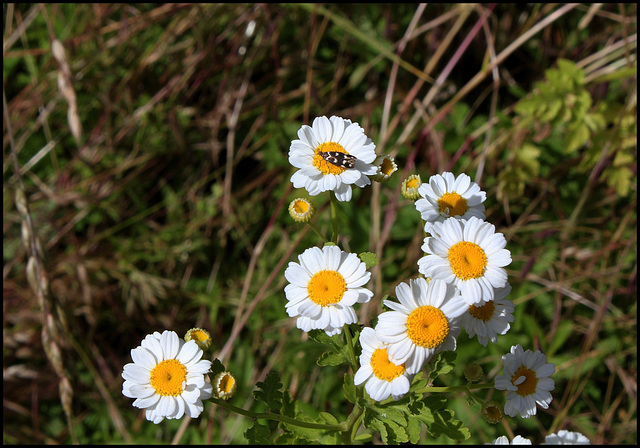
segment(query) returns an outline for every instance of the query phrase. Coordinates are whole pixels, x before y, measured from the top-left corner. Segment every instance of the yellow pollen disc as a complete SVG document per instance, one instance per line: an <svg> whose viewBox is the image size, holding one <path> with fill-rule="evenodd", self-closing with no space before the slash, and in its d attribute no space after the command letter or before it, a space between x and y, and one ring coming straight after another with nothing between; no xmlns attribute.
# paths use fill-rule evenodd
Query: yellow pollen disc
<svg viewBox="0 0 640 448"><path fill-rule="evenodd" d="M386 348L379 348L374 351L371 358L371 365L373 373L378 379L390 382L404 373L405 369L404 364L398 366L389 360Z"/></svg>
<svg viewBox="0 0 640 448"><path fill-rule="evenodd" d="M191 337L192 339L200 342L204 342L209 339L209 335L204 332L205 331L199 330L195 330L191 332Z"/></svg>
<svg viewBox="0 0 640 448"><path fill-rule="evenodd" d="M449 323L445 315L440 309L427 305L418 308L412 311L407 318L406 324L407 328L407 334L411 341L417 345L422 347L431 348L437 347L444 342L449 333Z"/></svg>
<svg viewBox="0 0 640 448"><path fill-rule="evenodd" d="M512 377L512 382L514 386L517 379L523 376L526 378L521 384L517 385L518 389L516 393L522 396L527 396L535 393L538 379L534 371L528 369L524 366L520 366L517 370Z"/></svg>
<svg viewBox="0 0 640 448"><path fill-rule="evenodd" d="M296 201L294 204L293 208L295 212L302 214L306 213L309 209L309 203L308 203L304 201Z"/></svg>
<svg viewBox="0 0 640 448"><path fill-rule="evenodd" d="M150 377L150 384L160 396L179 396L183 391L183 385L186 379L187 371L186 367L176 359L169 359L159 363L151 370Z"/></svg>
<svg viewBox="0 0 640 448"><path fill-rule="evenodd" d="M310 299L318 305L325 306L335 304L340 302L347 288L346 282L343 277L339 272L331 270L322 270L313 275L308 284L307 289Z"/></svg>
<svg viewBox="0 0 640 448"><path fill-rule="evenodd" d="M348 153L340 144L333 142L327 142L319 145L315 150L315 155L313 161L313 165L317 168L324 174L341 174L346 169L332 164L326 161L318 152L325 152L332 151L344 153Z"/></svg>
<svg viewBox="0 0 640 448"><path fill-rule="evenodd" d="M390 159L384 159L381 165L380 170L383 174L388 176L392 174L394 169L393 164Z"/></svg>
<svg viewBox="0 0 640 448"><path fill-rule="evenodd" d="M417 179L409 179L406 184L406 188L408 189L417 188L421 186L421 182Z"/></svg>
<svg viewBox="0 0 640 448"><path fill-rule="evenodd" d="M479 306L471 305L469 307L469 312L471 316L477 319L485 322L489 321L492 317L494 313L495 307L494 301L489 301Z"/></svg>
<svg viewBox="0 0 640 448"><path fill-rule="evenodd" d="M230 375L223 375L220 379L220 380L218 384L218 390L225 393L230 393L235 386L235 379Z"/></svg>
<svg viewBox="0 0 640 448"><path fill-rule="evenodd" d="M467 200L459 195L460 194L453 192L455 193L446 193L437 201L439 206L440 212L444 212L451 216L461 216L465 214L469 208L467 204Z"/></svg>
<svg viewBox="0 0 640 448"><path fill-rule="evenodd" d="M448 252L448 258L453 272L457 278L464 280L475 279L483 276L487 265L487 258L485 253L481 247L473 243L465 241L462 241L453 245Z"/></svg>

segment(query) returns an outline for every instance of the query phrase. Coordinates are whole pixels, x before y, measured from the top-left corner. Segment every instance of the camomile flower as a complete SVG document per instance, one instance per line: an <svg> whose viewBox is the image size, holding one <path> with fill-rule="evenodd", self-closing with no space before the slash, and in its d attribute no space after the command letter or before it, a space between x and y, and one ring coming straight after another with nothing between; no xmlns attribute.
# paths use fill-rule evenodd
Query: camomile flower
<svg viewBox="0 0 640 448"><path fill-rule="evenodd" d="M577 432L573 432L565 430L560 430L557 434L555 433L545 436L545 442L541 445L589 445L591 444L589 440L586 436L581 433Z"/></svg>
<svg viewBox="0 0 640 448"><path fill-rule="evenodd" d="M371 398L377 401L382 401L391 396L397 401L405 395L409 390L413 375L408 375L404 365L396 365L390 361L387 352L387 344L383 343L376 337L376 333L374 329L367 327L362 330L359 338L362 349L360 357L360 367L354 377L354 384L359 385L365 382L365 389Z"/></svg>
<svg viewBox="0 0 640 448"><path fill-rule="evenodd" d="M441 222L451 217L462 219L468 219L474 216L481 219L485 219L485 208L483 203L486 199L486 193L467 175L463 173L456 178L451 172L445 172L431 176L428 183L424 183L419 187L418 191L421 198L416 201L415 205L425 223L425 231L429 231L431 224L435 222Z"/></svg>
<svg viewBox="0 0 640 448"><path fill-rule="evenodd" d="M461 316L460 324L466 331L470 338L477 335L479 342L486 347L489 340L494 343L497 341L497 335L503 335L507 333L510 328L510 322L514 321L513 310L514 312L514 303L505 297L511 292L511 287L508 283L505 287L494 290L494 299L482 303L469 305L468 311Z"/></svg>
<svg viewBox="0 0 640 448"><path fill-rule="evenodd" d="M290 317L297 317L297 327L306 332L315 329L322 329L330 336L340 333L343 325L358 322L353 306L356 303L367 303L374 294L363 286L369 281L371 274L366 271L366 265L354 254L345 252L336 246L324 246L323 248L313 247L306 250L298 257L300 263L290 262L284 274L290 284L284 288L287 301L286 310Z"/></svg>
<svg viewBox="0 0 640 448"><path fill-rule="evenodd" d="M289 162L299 170L292 175L291 180L295 188L305 188L312 197L324 191L333 191L338 201L350 201L352 196L351 184L362 188L372 183L369 177L375 175L378 168L372 163L376 160L375 145L358 123L352 123L351 120L335 116L329 118L322 116L314 119L312 126L303 125L297 133L299 139L293 140L290 146L289 154Z"/></svg>
<svg viewBox="0 0 640 448"><path fill-rule="evenodd" d="M506 436L501 436L495 439L490 443L485 443L485 445L532 445L531 441L517 434L510 443Z"/></svg>
<svg viewBox="0 0 640 448"><path fill-rule="evenodd" d="M393 310L380 313L375 329L378 340L388 344L387 351L392 362L398 365L404 364L408 374L416 374L432 357L436 353L446 350L456 350L456 338L461 330L457 318L467 310L467 305L462 301L455 287L440 280L432 280L428 283L424 278L410 279L409 284L401 283L396 287L396 293L399 303L387 300L382 303Z"/></svg>
<svg viewBox="0 0 640 448"><path fill-rule="evenodd" d="M553 399L550 392L554 389L554 380L549 377L556 371L554 365L546 362L546 356L537 350L533 353L530 349L525 352L519 344L511 347L511 352L502 357L504 369L504 375L500 375L495 378L495 389L500 390L506 390L507 392L504 410L505 414L513 417L519 413L522 418L527 418L537 413L536 403L546 410Z"/></svg>
<svg viewBox="0 0 640 448"><path fill-rule="evenodd" d="M440 279L453 284L459 289L464 300L468 305L479 304L494 299L494 290L507 285L507 274L504 267L511 263L510 252L505 248L506 240L502 233L495 233L495 226L476 217L472 217L468 220L458 219L448 219L443 222L434 222L430 229L431 236L425 238L421 249L427 254L418 260L419 272L430 278Z"/></svg>
<svg viewBox="0 0 640 448"><path fill-rule="evenodd" d="M179 419L185 414L193 418L197 418L204 409L203 400L210 399L213 386L205 381L205 375L210 371L211 361L201 359L203 352L194 340L185 342L173 331L165 330L161 335L158 331L146 336L139 347L131 350L132 362L124 366L122 376L124 380L122 394L129 398L135 398L133 406L146 410L146 419L157 425L164 419Z"/></svg>

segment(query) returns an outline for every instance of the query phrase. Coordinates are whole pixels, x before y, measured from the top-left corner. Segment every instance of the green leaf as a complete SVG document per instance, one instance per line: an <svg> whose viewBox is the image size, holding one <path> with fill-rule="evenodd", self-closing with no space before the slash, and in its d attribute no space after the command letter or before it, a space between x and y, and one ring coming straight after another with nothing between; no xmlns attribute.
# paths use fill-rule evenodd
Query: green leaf
<svg viewBox="0 0 640 448"><path fill-rule="evenodd" d="M269 442L270 431L268 427L259 423L256 419L255 421L254 419L253 426L245 431L244 435L247 440L249 444L260 445L264 445L271 444L270 440Z"/></svg>
<svg viewBox="0 0 640 448"><path fill-rule="evenodd" d="M317 361L318 366L335 366L340 365L348 361L342 353L330 352L324 352Z"/></svg>
<svg viewBox="0 0 640 448"><path fill-rule="evenodd" d="M354 374L346 373L344 377L343 388L345 394L345 398L350 402L355 404L357 400L356 393L356 387L353 380Z"/></svg>
<svg viewBox="0 0 640 448"><path fill-rule="evenodd" d="M365 263L367 269L369 269L377 265L379 262L377 255L374 254L370 252L363 252L358 255L361 260L361 261Z"/></svg>
<svg viewBox="0 0 640 448"><path fill-rule="evenodd" d="M431 383L440 375L443 375L451 371L456 365L452 363L455 361L457 354L453 351L445 351L435 355L430 363L434 366L429 373L428 378Z"/></svg>
<svg viewBox="0 0 640 448"><path fill-rule="evenodd" d="M217 359L214 359L211 366L211 370L210 374L211 378L213 378L218 374L226 371L226 369L224 365L216 358Z"/></svg>
<svg viewBox="0 0 640 448"><path fill-rule="evenodd" d="M258 401L263 401L271 412L278 413L280 412L282 405L283 393L279 390L282 386L279 376L276 372L272 371L267 374L264 382L259 382L255 384L260 390L253 391L254 398Z"/></svg>

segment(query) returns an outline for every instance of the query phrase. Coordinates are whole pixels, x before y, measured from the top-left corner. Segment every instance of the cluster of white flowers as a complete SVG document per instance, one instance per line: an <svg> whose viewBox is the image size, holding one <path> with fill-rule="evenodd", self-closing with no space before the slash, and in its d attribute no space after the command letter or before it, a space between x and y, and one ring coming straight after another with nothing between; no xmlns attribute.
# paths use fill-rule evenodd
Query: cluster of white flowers
<svg viewBox="0 0 640 448"><path fill-rule="evenodd" d="M428 183L421 183L419 176L412 176L411 193L403 186L404 198L416 199L415 206L424 221L425 238L422 248L425 254L418 262L418 271L425 276L396 286L397 302L389 300L383 302L390 310L379 315L375 329L365 328L360 335L361 346L360 367L355 376L355 384L362 384L373 399L380 401L390 396L397 400L408 392L412 378L438 352L456 349L456 340L462 328L484 346L507 333L513 320L514 305L507 297L511 290L505 268L512 261L503 234L496 232L495 226L485 221L485 192L464 173L456 177L450 172L430 176ZM352 197L351 185L363 187L371 184L371 179L384 182L398 168L390 156L376 156L375 145L358 124L336 116L315 118L311 126L303 125L289 149L289 161L297 170L291 178L294 188L305 188L311 196L330 190L339 201L350 201ZM374 294L365 287L371 277L365 265L356 255L345 252L334 246L308 248L298 259L299 263L291 262L284 274L290 284L285 287L287 315L297 318L297 326L304 331L322 328L329 336L340 333L343 325L358 322L353 304L368 302ZM519 412L524 418L536 414L535 402L546 408L551 400L553 367L539 351L532 355L516 345L505 358L505 375L496 380L496 388L508 391L505 412L512 416Z"/></svg>

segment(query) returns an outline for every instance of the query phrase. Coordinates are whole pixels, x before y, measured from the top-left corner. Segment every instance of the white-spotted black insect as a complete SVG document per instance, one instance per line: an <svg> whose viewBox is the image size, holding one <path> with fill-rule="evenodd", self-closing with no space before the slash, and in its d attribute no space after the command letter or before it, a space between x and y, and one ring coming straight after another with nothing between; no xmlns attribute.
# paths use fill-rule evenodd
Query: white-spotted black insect
<svg viewBox="0 0 640 448"><path fill-rule="evenodd" d="M337 151L327 151L325 152L321 151L317 153L326 161L336 166L349 169L354 168L357 159L355 156Z"/></svg>

